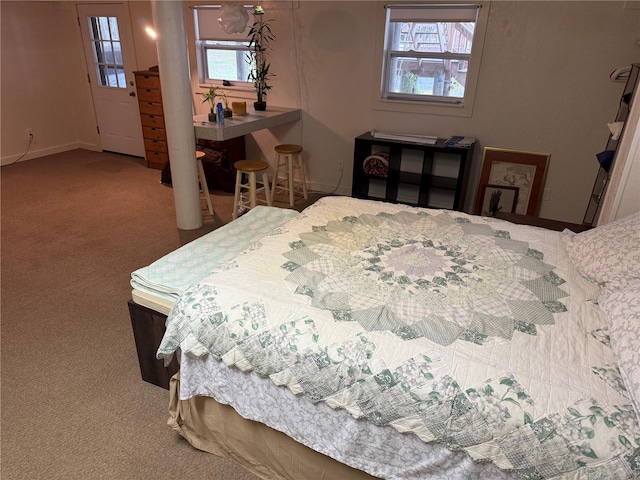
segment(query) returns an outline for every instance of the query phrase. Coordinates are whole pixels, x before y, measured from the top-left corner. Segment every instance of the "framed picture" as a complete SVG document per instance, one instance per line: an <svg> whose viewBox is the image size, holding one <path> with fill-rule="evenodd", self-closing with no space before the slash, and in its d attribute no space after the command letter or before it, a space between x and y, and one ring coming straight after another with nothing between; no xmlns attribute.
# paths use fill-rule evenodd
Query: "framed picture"
<svg viewBox="0 0 640 480"><path fill-rule="evenodd" d="M550 154L512 150L490 147L484 147L479 184L474 210L475 214L482 214L485 197L485 188L489 186L496 187L512 187L517 188L516 205L513 212L518 214L536 216L538 215L542 196L542 192L546 177Z"/></svg>
<svg viewBox="0 0 640 480"><path fill-rule="evenodd" d="M494 216L498 211L503 212L514 213L516 209L519 192L519 188L517 187L497 185L485 185L483 194L481 215Z"/></svg>

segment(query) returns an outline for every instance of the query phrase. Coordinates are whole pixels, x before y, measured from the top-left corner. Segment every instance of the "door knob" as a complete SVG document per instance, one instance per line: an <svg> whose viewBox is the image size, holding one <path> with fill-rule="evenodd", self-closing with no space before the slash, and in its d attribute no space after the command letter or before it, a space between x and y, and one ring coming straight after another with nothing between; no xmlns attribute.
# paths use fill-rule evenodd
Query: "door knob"
<svg viewBox="0 0 640 480"><path fill-rule="evenodd" d="M136 96L136 93L135 92L131 92L130 91L129 96L134 97Z"/></svg>

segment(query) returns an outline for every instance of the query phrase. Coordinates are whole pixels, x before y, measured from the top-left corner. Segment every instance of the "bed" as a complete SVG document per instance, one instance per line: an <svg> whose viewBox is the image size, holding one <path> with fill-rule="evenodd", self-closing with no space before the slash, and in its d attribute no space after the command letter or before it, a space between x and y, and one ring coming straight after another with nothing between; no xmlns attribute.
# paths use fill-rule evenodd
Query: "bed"
<svg viewBox="0 0 640 480"><path fill-rule="evenodd" d="M451 211L426 209L343 197L326 197L284 223L186 288L172 306L157 356L167 362L178 355L181 370L171 381L170 424L196 448L235 459L263 478L382 478L405 479L448 478L592 478L623 479L640 477L640 427L638 423L640 320L640 214L575 235Z"/></svg>

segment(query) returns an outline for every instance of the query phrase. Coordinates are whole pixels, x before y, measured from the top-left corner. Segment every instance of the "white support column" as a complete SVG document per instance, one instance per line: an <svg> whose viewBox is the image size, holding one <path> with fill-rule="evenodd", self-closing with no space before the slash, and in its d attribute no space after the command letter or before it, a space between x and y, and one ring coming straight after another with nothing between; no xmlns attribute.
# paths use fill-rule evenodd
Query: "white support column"
<svg viewBox="0 0 640 480"><path fill-rule="evenodd" d="M195 134L193 124L192 97L188 61L187 41L184 10L185 6L183 1L173 1L153 0L152 5L155 26L158 37L157 46L164 114L176 213L177 228L187 230L197 229L202 226L202 220L195 151Z"/></svg>

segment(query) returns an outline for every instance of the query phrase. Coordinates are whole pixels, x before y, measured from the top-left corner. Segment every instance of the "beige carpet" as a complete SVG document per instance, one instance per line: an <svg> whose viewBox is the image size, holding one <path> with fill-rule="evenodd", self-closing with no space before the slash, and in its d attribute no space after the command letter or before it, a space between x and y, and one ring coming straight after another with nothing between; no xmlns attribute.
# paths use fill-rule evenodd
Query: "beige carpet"
<svg viewBox="0 0 640 480"><path fill-rule="evenodd" d="M143 159L112 154L77 150L3 167L1 171L1 472L1 479L172 479L176 478L240 480L255 479L235 463L195 450L166 425L168 391L141 381L127 306L130 297L129 276L132 271L148 264L181 245L231 220L232 194L212 195L216 219L205 219L203 227L196 231L179 231L176 227L172 188L160 184L160 171L145 168Z"/></svg>

